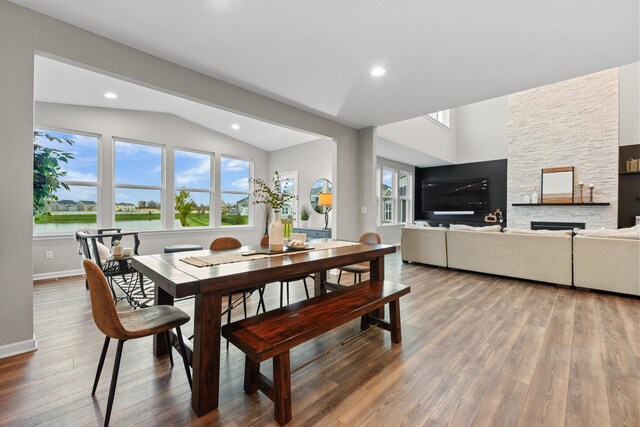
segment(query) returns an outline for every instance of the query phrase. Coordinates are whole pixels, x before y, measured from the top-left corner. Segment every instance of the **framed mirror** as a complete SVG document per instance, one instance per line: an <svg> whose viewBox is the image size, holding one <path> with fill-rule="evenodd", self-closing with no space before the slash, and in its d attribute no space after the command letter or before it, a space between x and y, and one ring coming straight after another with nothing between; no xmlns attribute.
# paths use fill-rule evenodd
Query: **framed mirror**
<svg viewBox="0 0 640 427"><path fill-rule="evenodd" d="M310 203L314 211L320 214L324 214L331 210L332 206L332 183L328 180L323 178L317 180L312 186L310 194Z"/></svg>
<svg viewBox="0 0 640 427"><path fill-rule="evenodd" d="M548 168L542 169L541 203L547 204L562 203L573 203L574 197L574 167L558 167L556 168Z"/></svg>

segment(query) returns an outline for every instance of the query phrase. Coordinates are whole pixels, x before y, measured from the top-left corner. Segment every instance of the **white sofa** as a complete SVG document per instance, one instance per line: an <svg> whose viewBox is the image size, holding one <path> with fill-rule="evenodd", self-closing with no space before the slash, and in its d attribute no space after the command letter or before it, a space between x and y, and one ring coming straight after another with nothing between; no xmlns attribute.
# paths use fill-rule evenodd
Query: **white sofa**
<svg viewBox="0 0 640 427"><path fill-rule="evenodd" d="M525 234L496 232L454 231L450 230L446 234L448 267L453 268L564 285L571 286L572 282L572 235L560 234Z"/></svg>
<svg viewBox="0 0 640 427"><path fill-rule="evenodd" d="M445 228L409 227L401 228L401 253L403 261L408 262L408 261L437 266L447 267L447 257L446 234L447 230Z"/></svg>
<svg viewBox="0 0 640 427"><path fill-rule="evenodd" d="M573 238L574 264L574 283L575 287L603 290L640 296L640 240L634 239L582 236L578 235Z"/></svg>

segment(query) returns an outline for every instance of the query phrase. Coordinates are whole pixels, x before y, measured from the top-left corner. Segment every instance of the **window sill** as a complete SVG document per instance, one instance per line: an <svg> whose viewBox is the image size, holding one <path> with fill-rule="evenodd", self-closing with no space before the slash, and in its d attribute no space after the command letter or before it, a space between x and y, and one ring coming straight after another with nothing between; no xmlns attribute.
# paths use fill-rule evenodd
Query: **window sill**
<svg viewBox="0 0 640 427"><path fill-rule="evenodd" d="M211 227L195 227L175 229L164 229L142 230L127 230L123 229L123 231L136 231L141 235L158 235L169 234L192 233L208 232L235 231L246 231L255 229L255 227L250 225L244 226ZM33 235L33 240L36 241L61 240L74 239L74 232L68 233L46 234Z"/></svg>

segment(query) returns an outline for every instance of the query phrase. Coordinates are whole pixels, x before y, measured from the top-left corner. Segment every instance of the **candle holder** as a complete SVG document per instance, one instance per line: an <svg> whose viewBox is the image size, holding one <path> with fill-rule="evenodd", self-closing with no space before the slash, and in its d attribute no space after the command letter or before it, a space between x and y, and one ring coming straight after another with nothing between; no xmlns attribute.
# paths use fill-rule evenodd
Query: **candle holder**
<svg viewBox="0 0 640 427"><path fill-rule="evenodd" d="M592 184L589 185L590 194L589 203L593 203L593 197L594 185Z"/></svg>
<svg viewBox="0 0 640 427"><path fill-rule="evenodd" d="M583 182L579 182L580 193L579 202L580 204L584 203L583 194L583 190L584 184Z"/></svg>

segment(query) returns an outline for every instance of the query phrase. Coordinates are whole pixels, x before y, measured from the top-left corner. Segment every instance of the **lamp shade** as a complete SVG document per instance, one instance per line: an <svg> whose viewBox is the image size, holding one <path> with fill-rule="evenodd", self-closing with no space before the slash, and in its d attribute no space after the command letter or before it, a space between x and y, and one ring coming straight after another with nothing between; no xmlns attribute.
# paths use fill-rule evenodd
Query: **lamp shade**
<svg viewBox="0 0 640 427"><path fill-rule="evenodd" d="M332 194L330 193L321 193L319 194L318 195L318 205L320 206L324 206L328 207L332 206Z"/></svg>

